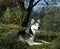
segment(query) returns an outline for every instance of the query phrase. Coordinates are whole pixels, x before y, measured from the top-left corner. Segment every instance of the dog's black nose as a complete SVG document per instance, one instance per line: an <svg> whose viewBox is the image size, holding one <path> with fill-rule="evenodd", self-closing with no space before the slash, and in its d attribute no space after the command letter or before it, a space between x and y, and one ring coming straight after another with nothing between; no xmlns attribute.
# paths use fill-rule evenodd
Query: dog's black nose
<svg viewBox="0 0 60 49"><path fill-rule="evenodd" d="M38 27L38 30L40 30L40 27Z"/></svg>

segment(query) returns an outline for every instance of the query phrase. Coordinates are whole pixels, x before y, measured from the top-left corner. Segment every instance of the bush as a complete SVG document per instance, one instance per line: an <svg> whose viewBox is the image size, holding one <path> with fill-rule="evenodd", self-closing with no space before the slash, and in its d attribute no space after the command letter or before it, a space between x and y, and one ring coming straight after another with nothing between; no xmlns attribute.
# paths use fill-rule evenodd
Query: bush
<svg viewBox="0 0 60 49"><path fill-rule="evenodd" d="M60 29L59 30L60 26L60 16L59 12L60 14L60 9L55 7L56 8L53 7L49 14L45 15L43 19L42 20L42 25L43 27L42 28L48 31L52 31L57 32L58 31L59 33Z"/></svg>

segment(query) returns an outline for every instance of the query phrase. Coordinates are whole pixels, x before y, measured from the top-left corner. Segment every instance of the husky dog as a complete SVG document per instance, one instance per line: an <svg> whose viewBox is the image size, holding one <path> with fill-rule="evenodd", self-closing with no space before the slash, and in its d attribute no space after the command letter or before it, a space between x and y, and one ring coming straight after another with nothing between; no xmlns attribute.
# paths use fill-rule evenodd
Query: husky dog
<svg viewBox="0 0 60 49"><path fill-rule="evenodd" d="M35 21L33 18L31 21L31 23L30 27L26 27L28 28L21 31L17 32L17 35L16 36L18 41L20 41L28 43L28 45L32 46L33 45L41 45L45 43L45 44L49 44L51 42L47 42L42 40L41 39L42 43L34 42L34 39L36 34L40 29L40 20L39 19Z"/></svg>

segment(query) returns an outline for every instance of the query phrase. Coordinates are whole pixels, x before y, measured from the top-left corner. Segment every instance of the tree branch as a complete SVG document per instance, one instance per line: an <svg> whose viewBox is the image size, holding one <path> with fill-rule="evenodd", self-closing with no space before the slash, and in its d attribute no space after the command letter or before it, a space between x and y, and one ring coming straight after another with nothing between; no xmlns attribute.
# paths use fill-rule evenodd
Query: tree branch
<svg viewBox="0 0 60 49"><path fill-rule="evenodd" d="M48 5L49 5L47 1L46 3L46 0L43 1Z"/></svg>
<svg viewBox="0 0 60 49"><path fill-rule="evenodd" d="M32 8L34 0L30 0L28 9L26 10L28 11L33 8L33 6Z"/></svg>
<svg viewBox="0 0 60 49"><path fill-rule="evenodd" d="M37 5L38 2L42 0L39 0L33 5L34 0L31 0L29 6L27 10L28 11L31 6L32 8L36 5Z"/></svg>
<svg viewBox="0 0 60 49"><path fill-rule="evenodd" d="M28 13L25 18L22 24L23 27L26 27L29 20L32 9L40 0L39 0L33 5L34 0L30 0L28 10L27 8Z"/></svg>
<svg viewBox="0 0 60 49"><path fill-rule="evenodd" d="M42 0L38 0L32 7L35 7L33 6L37 5L38 2Z"/></svg>

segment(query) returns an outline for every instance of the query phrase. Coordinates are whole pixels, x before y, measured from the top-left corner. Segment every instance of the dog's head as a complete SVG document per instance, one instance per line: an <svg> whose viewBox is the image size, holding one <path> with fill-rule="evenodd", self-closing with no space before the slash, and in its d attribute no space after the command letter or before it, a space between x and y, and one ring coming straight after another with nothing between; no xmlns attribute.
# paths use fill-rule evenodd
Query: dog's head
<svg viewBox="0 0 60 49"><path fill-rule="evenodd" d="M35 33L38 32L40 29L40 20L39 19L35 21L33 18L31 21L31 32L32 30L33 34L37 34Z"/></svg>

